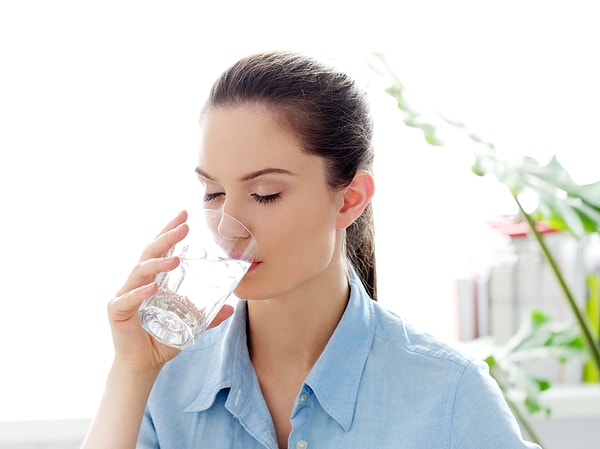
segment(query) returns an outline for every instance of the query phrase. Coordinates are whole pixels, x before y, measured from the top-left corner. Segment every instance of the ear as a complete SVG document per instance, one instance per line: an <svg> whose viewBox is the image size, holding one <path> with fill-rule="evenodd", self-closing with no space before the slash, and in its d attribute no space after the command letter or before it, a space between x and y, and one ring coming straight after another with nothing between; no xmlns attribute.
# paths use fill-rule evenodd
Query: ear
<svg viewBox="0 0 600 449"><path fill-rule="evenodd" d="M342 196L342 203L339 210L336 224L339 229L346 228L352 224L362 213L373 197L375 188L373 176L368 172L363 170L359 170L349 185L341 192Z"/></svg>

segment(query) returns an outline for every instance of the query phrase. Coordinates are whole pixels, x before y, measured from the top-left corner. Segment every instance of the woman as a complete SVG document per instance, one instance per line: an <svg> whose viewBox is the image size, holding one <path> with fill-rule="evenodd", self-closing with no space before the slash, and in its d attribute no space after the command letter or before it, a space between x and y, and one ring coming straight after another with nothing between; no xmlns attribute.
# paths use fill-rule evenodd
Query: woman
<svg viewBox="0 0 600 449"><path fill-rule="evenodd" d="M232 308L225 308L196 344L180 353L155 341L141 329L137 310L142 300L156 292L155 274L173 269L179 260L163 257L168 249L187 234L186 213L182 211L145 250L127 281L107 307L116 351L101 405L83 446L87 448L296 448L530 448L535 446L522 440L515 421L483 363L471 361L427 335L422 334L372 300L376 295L371 199L374 193L372 134L372 125L366 96L347 75L301 54L274 51L248 56L227 69L214 85L200 118L203 132L196 172L204 190L204 207L224 210L247 226L258 241L259 258L234 292L241 300L231 318Z"/></svg>

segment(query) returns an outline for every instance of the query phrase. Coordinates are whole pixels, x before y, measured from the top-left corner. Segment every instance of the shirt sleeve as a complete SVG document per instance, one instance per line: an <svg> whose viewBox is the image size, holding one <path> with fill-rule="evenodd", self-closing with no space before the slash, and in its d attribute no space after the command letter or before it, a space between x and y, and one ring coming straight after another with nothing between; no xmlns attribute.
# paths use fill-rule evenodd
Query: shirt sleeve
<svg viewBox="0 0 600 449"><path fill-rule="evenodd" d="M457 388L452 415L451 436L451 448L459 449L479 449L483 447L490 449L541 449L538 445L523 440L519 426L506 401L496 381L489 373L488 365L481 361L474 361L467 365Z"/></svg>
<svg viewBox="0 0 600 449"><path fill-rule="evenodd" d="M147 407L142 420L142 421L138 438L136 449L160 449L153 421Z"/></svg>

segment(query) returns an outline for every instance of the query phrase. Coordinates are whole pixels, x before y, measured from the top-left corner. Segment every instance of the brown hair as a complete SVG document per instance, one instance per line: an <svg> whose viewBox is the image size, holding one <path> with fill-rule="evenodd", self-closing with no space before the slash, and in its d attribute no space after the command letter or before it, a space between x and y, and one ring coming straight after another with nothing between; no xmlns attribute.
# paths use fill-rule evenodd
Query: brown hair
<svg viewBox="0 0 600 449"><path fill-rule="evenodd" d="M264 106L276 112L281 125L297 137L305 152L325 158L328 182L332 190L339 190L349 185L358 170L373 171L373 150L372 143L373 127L368 100L365 93L349 75L311 57L290 51L270 51L256 54L243 58L226 70L214 83L202 114L218 106L234 107L241 104L253 103ZM345 246L346 254L370 296L376 300L376 274L374 244L374 230L372 206L370 203L360 217L347 228Z"/></svg>

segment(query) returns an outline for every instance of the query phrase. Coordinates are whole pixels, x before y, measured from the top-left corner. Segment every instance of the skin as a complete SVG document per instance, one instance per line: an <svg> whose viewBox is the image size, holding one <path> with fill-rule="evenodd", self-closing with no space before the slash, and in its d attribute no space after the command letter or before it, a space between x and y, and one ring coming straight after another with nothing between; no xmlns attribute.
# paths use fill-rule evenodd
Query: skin
<svg viewBox="0 0 600 449"><path fill-rule="evenodd" d="M342 245L346 229L362 212L372 197L374 190L373 177L360 170L347 188L333 193L326 183L324 162L321 158L303 152L296 137L277 125L269 111L259 106L240 106L235 108L217 108L206 115L196 171L203 188L204 207L223 210L246 225L257 240L259 251L256 263L237 287L236 295L248 300L248 343L251 359L272 416L280 448L286 448L291 427L289 420L294 400L304 379L323 350L343 314L349 295L346 261ZM134 448L145 404L152 385L164 363L177 355L177 350L157 343L140 327L137 310L142 301L157 290L153 280L156 273L176 268L178 260L163 258L167 250L187 234L186 213L182 212L170 222L142 254L140 261L108 307L108 314L115 347L115 356L98 413L82 448ZM229 307L223 309L212 325L217 325L232 313Z"/></svg>

